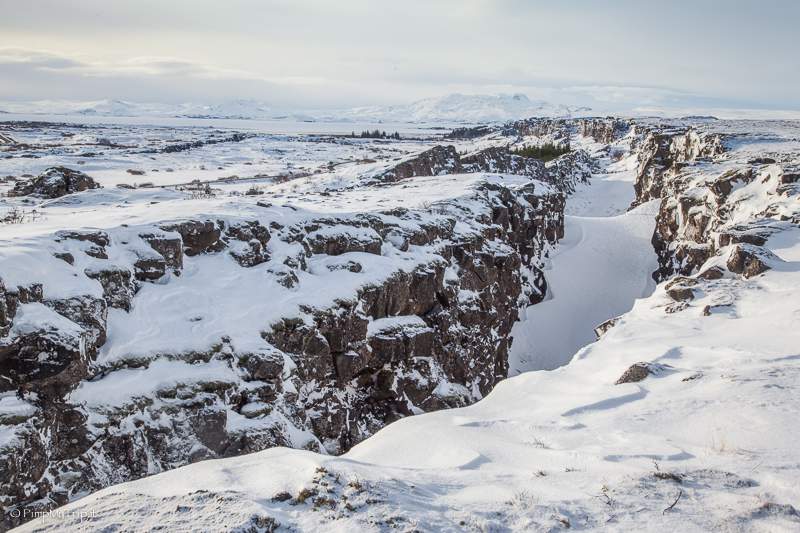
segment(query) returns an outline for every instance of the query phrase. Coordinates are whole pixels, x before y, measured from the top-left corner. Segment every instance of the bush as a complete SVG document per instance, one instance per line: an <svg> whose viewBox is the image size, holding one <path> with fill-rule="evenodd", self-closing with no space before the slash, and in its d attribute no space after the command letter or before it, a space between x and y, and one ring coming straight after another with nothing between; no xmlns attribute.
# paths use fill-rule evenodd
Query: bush
<svg viewBox="0 0 800 533"><path fill-rule="evenodd" d="M563 145L559 145L552 143L546 143L539 146L532 146L524 147L519 149L511 150L513 154L525 157L534 158L546 161L552 160L571 151L569 144Z"/></svg>

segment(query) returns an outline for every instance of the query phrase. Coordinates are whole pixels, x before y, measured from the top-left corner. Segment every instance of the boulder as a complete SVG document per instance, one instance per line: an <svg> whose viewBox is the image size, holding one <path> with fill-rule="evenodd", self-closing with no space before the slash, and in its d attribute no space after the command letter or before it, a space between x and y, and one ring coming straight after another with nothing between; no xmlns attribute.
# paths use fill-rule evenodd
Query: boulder
<svg viewBox="0 0 800 533"><path fill-rule="evenodd" d="M694 299L694 293L692 287L697 284L697 280L688 277L678 276L666 284L665 289L666 292L669 297L676 301L688 301Z"/></svg>
<svg viewBox="0 0 800 533"><path fill-rule="evenodd" d="M637 362L630 366L620 377L615 383L616 385L628 383L640 382L649 376L649 375L657 373L660 365L654 365L653 363L643 362Z"/></svg>
<svg viewBox="0 0 800 533"><path fill-rule="evenodd" d="M9 334L0 341L0 391L14 390L23 386L30 390L45 392L49 395L58 396L73 388L77 383L88 376L89 363L96 353L96 343L85 343L85 330L81 326L39 303L20 304L16 313L15 322Z"/></svg>
<svg viewBox="0 0 800 533"><path fill-rule="evenodd" d="M597 339L601 338L606 332L615 327L621 318L621 316L617 316L607 320L603 322L594 328L595 336L596 334Z"/></svg>
<svg viewBox="0 0 800 533"><path fill-rule="evenodd" d="M779 259L767 249L761 247L748 244L737 244L731 250L727 262L727 266L730 271L741 275L748 278L758 275L771 269L771 263Z"/></svg>
<svg viewBox="0 0 800 533"><path fill-rule="evenodd" d="M58 198L70 194L100 188L99 184L85 173L60 166L48 168L37 177L30 180L17 182L12 190L8 192L8 196L22 196L33 195L49 199Z"/></svg>
<svg viewBox="0 0 800 533"><path fill-rule="evenodd" d="M242 267L251 267L266 262L269 258L266 248L270 238L270 234L268 229L256 221L247 221L232 225L226 229L223 239L230 248L230 254Z"/></svg>
<svg viewBox="0 0 800 533"><path fill-rule="evenodd" d="M145 233L139 235L147 244L163 258L166 267L172 268L176 272L183 268L183 243L181 237L177 235L168 233Z"/></svg>

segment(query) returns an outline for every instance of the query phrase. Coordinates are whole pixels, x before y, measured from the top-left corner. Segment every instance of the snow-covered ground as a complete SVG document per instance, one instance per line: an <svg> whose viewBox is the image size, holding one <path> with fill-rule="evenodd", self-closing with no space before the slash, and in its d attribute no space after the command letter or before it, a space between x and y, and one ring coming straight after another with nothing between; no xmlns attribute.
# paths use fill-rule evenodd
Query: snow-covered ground
<svg viewBox="0 0 800 533"><path fill-rule="evenodd" d="M703 318L698 311L668 315L662 309L667 300L662 291L637 302L630 314L597 343L580 351L572 363L554 372L530 372L502 382L484 401L467 408L428 414L398 421L341 457L333 458L298 450L274 449L234 459L209 461L101 491L64 508L49 521L33 521L20 530L75 528L144 531L163 525L173 531L220 530L268 523L266 516L301 530L380 531L394 524L402 530L445 531L481 531L575 529L682 531L790 531L799 525L793 507L800 497L795 481L800 475L795 446L800 434L795 420L800 404L798 391L800 331L800 270L795 262L792 267L745 284L732 311ZM661 374L642 383L613 385L629 364L642 360L664 365ZM798 231L783 236L782 256L798 258ZM271 500L285 490L294 497L312 489L305 503ZM323 503L310 503L317 495L326 498Z"/></svg>
<svg viewBox="0 0 800 533"><path fill-rule="evenodd" d="M568 200L567 236L553 256L549 275L551 299L530 309L520 328L539 328L530 365L548 368L572 360L555 370L523 373L500 383L485 399L469 407L419 415L395 422L341 456L333 458L302 450L275 448L236 458L207 461L97 492L23 526L20 531L71 529L145 531L163 527L175 531L217 530L270 531L280 524L288 530L363 531L546 531L568 529L615 531L796 531L800 526L800 461L795 444L800 440L800 352L800 228L788 225L766 243L777 256L772 270L747 280L731 274L705 282L692 301L677 310L662 284L653 290L649 275L655 266L651 246L653 203L623 214L633 195L625 160ZM774 183L768 177L736 192L743 200L737 212L746 218L765 208L763 192ZM651 372L643 381L615 384L630 366L644 361ZM570 352L592 340L597 322L625 313L598 341Z"/></svg>
<svg viewBox="0 0 800 533"><path fill-rule="evenodd" d="M510 353L510 374L543 369L551 370L566 364L579 349L597 339L593 329L602 322L629 311L636 299L649 295L656 286L649 275L656 269L656 258L649 244L653 231L658 205L656 201L626 212L633 198L634 173L629 158L608 166L606 173L595 176L590 184L582 184L568 200L565 221L565 236L551 257L546 273L548 281L548 292L546 300L525 310L513 331L514 341Z"/></svg>

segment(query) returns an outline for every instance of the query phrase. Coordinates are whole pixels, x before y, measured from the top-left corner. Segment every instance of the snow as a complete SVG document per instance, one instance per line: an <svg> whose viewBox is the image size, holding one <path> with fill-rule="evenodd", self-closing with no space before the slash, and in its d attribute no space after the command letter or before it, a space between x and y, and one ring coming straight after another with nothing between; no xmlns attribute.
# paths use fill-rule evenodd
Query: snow
<svg viewBox="0 0 800 533"><path fill-rule="evenodd" d="M565 220L565 239L561 241L545 273L549 284L547 299L539 304L527 308L521 321L516 324L512 333L514 340L510 354L511 375L532 370L553 369L566 364L577 350L596 340L594 328L605 320L622 314L630 310L635 299L647 296L656 287L649 275L657 268L656 257L648 245L653 231L657 203L650 203L625 214L607 218L567 216Z"/></svg>
<svg viewBox="0 0 800 533"><path fill-rule="evenodd" d="M548 284L548 291L545 301L525 309L511 333L514 339L509 356L510 376L533 370L551 370L566 364L579 349L596 340L594 328L605 320L628 312L636 299L649 295L656 286L649 275L657 268L656 257L649 243L654 229L658 203L652 202L631 211L624 211L633 199L633 171L625 169L625 162L611 166L611 171L594 177L590 185L581 184L568 201L565 220L565 238L560 241L545 271Z"/></svg>
<svg viewBox="0 0 800 533"><path fill-rule="evenodd" d="M83 102L58 101L14 102L0 102L0 108L9 113L20 114L41 114L112 118L117 117L146 117L155 118L184 117L195 120L204 119L272 120L285 122L296 121L373 124L384 130L381 124L424 123L467 123L500 122L536 116L571 116L575 113L588 113L590 108L536 101L531 101L525 94L468 95L458 93L398 105L363 107L333 110L306 110L277 108L267 103L249 99L240 99L210 104L186 103L173 105L154 103L144 103L116 100L106 100Z"/></svg>
<svg viewBox="0 0 800 533"><path fill-rule="evenodd" d="M797 505L800 494L795 481L800 473L795 448L800 432L795 420L800 404L798 390L800 331L800 268L791 271L767 273L756 281L738 282L734 316L720 314L700 318L698 310L665 315L663 292L636 301L632 311L599 341L579 351L571 363L551 372L528 372L500 383L482 402L466 408L431 413L399 420L341 457L324 457L300 450L272 449L248 456L204 462L98 492L66 507L64 511L96 511L91 527L99 529L121 521L132 530L145 530L155 523L153 517L178 526L180 518L170 513L178 501L192 509L192 524L215 523L216 527L235 528L255 515L270 515L285 525L302 529L380 531L378 523L392 517L425 531L496 530L547 529L566 519L574 528L620 530L689 531L726 530L787 531L796 528L793 516L773 510L786 503ZM270 501L269 496L285 490L293 494L313 485L320 467L347 480L357 479L374 501L350 514ZM642 360L667 365L672 370L638 383L613 385L629 364ZM236 512L226 513L195 492L199 488L236 500ZM681 492L682 496L672 512L663 512ZM796 241L800 230L795 229L787 240ZM683 480L680 484L666 477L673 474ZM20 528L33 531L37 521Z"/></svg>
<svg viewBox="0 0 800 533"><path fill-rule="evenodd" d="M152 397L156 392L182 385L191 385L199 382L236 381L237 377L228 365L221 361L216 360L205 363L192 364L181 361L174 361L159 359L151 363L147 368L125 369L110 374L107 378L83 383L69 396L69 400L76 405L86 405L108 407L120 407L139 398Z"/></svg>
<svg viewBox="0 0 800 533"><path fill-rule="evenodd" d="M476 405L400 419L337 458L298 449L274 448L241 457L206 461L99 491L60 509L60 515L27 523L19 531L50 530L245 530L271 517L289 530L362 531L411 530L434 531L541 531L564 529L623 531L797 531L800 518L800 461L796 447L800 437L800 228L787 222L767 242L778 258L775 269L747 280L732 275L706 283L686 309L666 313L673 301L649 277L655 266L650 240L655 206L649 203L625 213L632 198L631 161L622 159L568 199L566 237L550 257L548 300L527 310L515 330L511 367L523 372L504 381ZM116 309L110 312L109 341L99 357L106 361L125 355L196 349L229 334L238 348L258 340L253 331L278 316L273 308L299 309L301 303L322 304L404 263L385 255L351 253L365 267L361 273L337 271L323 280L313 277L324 265L311 265L302 295L271 285L257 266L233 279L213 275L232 259L224 254L187 258L182 276L160 286L144 286L129 317ZM414 179L389 188L347 188L358 181L359 172L337 171L299 180L294 193L281 184L266 184L275 207L263 208L241 198L188 199L182 194L153 203L126 196L98 203L52 205L47 219L6 231L16 247L5 255L36 258L36 239L79 217L84 225L111 228L125 222L133 226L200 213L231 218L247 215L290 223L331 210L343 215L450 199L461 205L482 178L513 184L521 177L465 175ZM72 401L117 404L132 396L195 380L224 379L228 370L204 363L158 360L145 369L118 371L113 378L84 383L71 397ZM732 193L742 202L732 215L743 220L763 212L776 181L768 169L765 175ZM627 368L641 361L662 369L641 382L614 384ZM368 326L373 333L399 325L419 325L418 316L375 320ZM296 501L302 490L313 488L337 505ZM617 314L623 317L595 343L592 328ZM341 179L343 186L326 197L312 194L314 187ZM233 417L227 422L235 427L266 422ZM45 292L56 291L57 280L46 277ZM285 490L296 498L291 502L272 498ZM257 305L241 308L244 292ZM307 436L299 432L291 441L300 447ZM24 308L22 316L36 316L36 306ZM419 259L411 248L408 269ZM14 437L3 430L0 445ZM11 409L24 413L26 407L9 404ZM20 269L14 280L26 281Z"/></svg>
<svg viewBox="0 0 800 533"><path fill-rule="evenodd" d="M413 122L477 123L496 122L503 122L536 116L545 117L566 117L589 112L590 108L547 103L543 101L531 101L525 94L471 95L455 93L440 97L424 99L405 105L354 108L338 115L362 119L367 118L377 121L396 122L407 120Z"/></svg>
<svg viewBox="0 0 800 533"><path fill-rule="evenodd" d="M394 316L370 321L368 325L367 336L370 337L374 336L384 331L407 327L422 328L428 328L427 324L419 317L415 315L408 315L404 316Z"/></svg>

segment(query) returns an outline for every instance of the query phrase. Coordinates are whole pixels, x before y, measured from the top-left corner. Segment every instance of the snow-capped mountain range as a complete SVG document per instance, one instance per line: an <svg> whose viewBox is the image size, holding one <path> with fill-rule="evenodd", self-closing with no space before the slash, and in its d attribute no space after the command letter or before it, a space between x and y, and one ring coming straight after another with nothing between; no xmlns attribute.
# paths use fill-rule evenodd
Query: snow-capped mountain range
<svg viewBox="0 0 800 533"><path fill-rule="evenodd" d="M475 95L452 94L441 97L429 98L402 105L359 107L347 109L298 111L279 108L258 100L238 99L215 104L200 104L190 103L176 104L142 103L119 100L107 100L84 102L50 101L0 103L0 110L13 113L21 113L121 117L173 117L272 120L298 120L336 122L401 122L424 123L461 123L502 122L535 116L548 117L568 117L588 113L591 108L564 105L532 100L523 94Z"/></svg>

